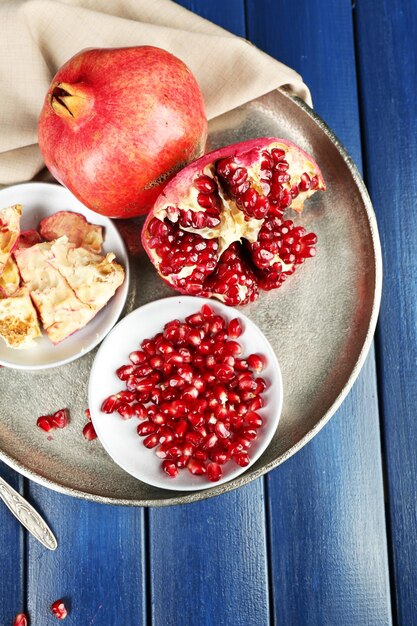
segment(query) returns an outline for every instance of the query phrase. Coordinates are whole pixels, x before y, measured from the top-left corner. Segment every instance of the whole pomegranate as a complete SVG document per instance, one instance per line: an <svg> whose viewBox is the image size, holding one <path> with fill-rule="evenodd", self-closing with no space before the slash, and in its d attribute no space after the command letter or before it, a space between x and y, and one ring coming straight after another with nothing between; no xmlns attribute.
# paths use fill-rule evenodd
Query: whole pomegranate
<svg viewBox="0 0 417 626"><path fill-rule="evenodd" d="M313 158L289 141L277 138L262 138L231 145L206 155L186 167L166 186L146 220L142 232L142 242L152 262L163 279L182 293L217 298L229 305L245 304L256 299L260 289L269 290L280 286L306 258L315 256L316 235L293 223L283 215L290 208L301 213L305 199L326 186L321 173Z"/></svg>
<svg viewBox="0 0 417 626"><path fill-rule="evenodd" d="M69 188L80 201L96 212L112 217L131 217L145 213L153 204L166 182L185 165L203 154L207 135L207 125L202 94L192 73L183 62L165 50L147 46L113 49L87 49L72 57L56 74L49 88L39 119L39 145L47 166L56 179Z"/></svg>

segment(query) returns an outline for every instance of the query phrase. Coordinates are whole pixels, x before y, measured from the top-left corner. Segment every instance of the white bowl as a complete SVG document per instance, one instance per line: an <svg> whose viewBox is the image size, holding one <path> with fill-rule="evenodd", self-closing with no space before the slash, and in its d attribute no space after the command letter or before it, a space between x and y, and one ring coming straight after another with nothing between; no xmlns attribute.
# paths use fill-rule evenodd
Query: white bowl
<svg viewBox="0 0 417 626"><path fill-rule="evenodd" d="M261 331L255 324L239 311L215 301L201 298L185 296L177 296L155 301L138 308L118 323L103 342L97 353L91 369L89 385L89 407L94 427L104 448L117 464L134 477L153 486L172 490L189 491L205 489L231 480L242 473L258 459L270 442L276 430L282 407L283 393L281 372L273 349ZM264 418L264 424L259 430L259 434L249 451L251 463L243 468L230 461L222 467L223 477L216 483L211 482L204 476L193 475L186 469L181 469L176 478L170 478L161 470L161 460L155 455L155 449L147 449L143 444L143 438L137 435L138 419L122 420L118 413L106 414L101 411L101 406L104 399L124 388L124 383L120 381L115 372L119 366L129 362L128 355L134 350L138 349L143 339L152 337L162 330L165 323L176 318L182 320L187 316L198 311L204 303L209 304L215 312L230 320L236 317L242 319L245 329L239 340L243 348L243 357L253 353L266 355L267 364L261 375L269 384L264 393L265 406L257 412Z"/></svg>
<svg viewBox="0 0 417 626"><path fill-rule="evenodd" d="M15 204L23 204L21 230L38 229L39 223L42 219L62 210L74 211L83 215L91 223L104 226L104 252L115 252L117 261L125 268L126 275L125 280L109 303L99 312L87 326L73 334L58 345L54 345L45 334L34 342L33 347L21 350L9 348L0 337L0 364L12 368L34 370L45 369L68 363L82 356L98 345L118 320L124 306L128 292L129 276L128 254L122 238L111 220L88 209L68 190L60 185L45 183L25 183L8 187L0 190L0 207L6 207Z"/></svg>

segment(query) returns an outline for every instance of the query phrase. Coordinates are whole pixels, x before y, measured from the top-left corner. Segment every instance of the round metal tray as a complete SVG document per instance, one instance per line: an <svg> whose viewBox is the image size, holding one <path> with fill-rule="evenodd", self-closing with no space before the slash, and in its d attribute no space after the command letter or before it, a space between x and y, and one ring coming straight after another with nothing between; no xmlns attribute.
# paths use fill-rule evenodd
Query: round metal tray
<svg viewBox="0 0 417 626"><path fill-rule="evenodd" d="M88 443L82 436L87 400L87 387L93 352L68 365L42 372L18 371L4 368L0 370L0 458L16 470L33 480L60 492L97 501L118 504L156 506L190 502L217 495L245 484L279 465L306 444L327 422L342 402L360 371L372 340L380 302L382 275L380 245L375 217L369 197L357 169L332 132L304 103L277 90L219 117L210 123L209 149L256 137L273 136L288 138L312 154L322 170L327 186L326 193L317 193L307 204L303 215L295 220L318 234L318 255L276 291L262 293L257 302L244 308L244 312L262 329L274 348L282 369L284 388L284 405L278 429L268 449L247 472L232 481L207 490L184 493L158 489L138 481L115 465L97 440ZM118 222L131 251L131 283L125 314L147 302L174 294L158 277L140 244L141 220ZM70 408L71 424L67 429L47 434L36 427L36 417L64 407Z"/></svg>

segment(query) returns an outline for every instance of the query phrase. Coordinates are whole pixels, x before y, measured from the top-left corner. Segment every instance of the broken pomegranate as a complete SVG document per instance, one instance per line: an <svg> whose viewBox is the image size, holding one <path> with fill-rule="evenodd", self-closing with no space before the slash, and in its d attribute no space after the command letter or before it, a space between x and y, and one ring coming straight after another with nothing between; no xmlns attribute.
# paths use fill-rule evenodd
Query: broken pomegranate
<svg viewBox="0 0 417 626"><path fill-rule="evenodd" d="M66 618L68 614L66 607L62 599L59 599L52 604L50 608L53 615L58 619L62 620Z"/></svg>
<svg viewBox="0 0 417 626"><path fill-rule="evenodd" d="M134 416L141 420L137 428L138 435L143 438L143 446L154 450L161 463L162 471L172 478L176 477L181 469L187 468L190 473L197 476L204 475L214 483L222 478L222 466L229 461L243 467L250 463L248 452L265 421L257 412L264 404L263 394L268 384L259 374L266 364L263 355L254 354L242 359L243 348L236 339L245 331L242 322L238 317L228 321L205 303L199 311L181 321L176 319L165 324L162 332L142 341L140 348L129 355L130 361L117 369L116 374L127 388L104 399L101 411L108 414L116 412L124 419L130 419Z"/></svg>
<svg viewBox="0 0 417 626"><path fill-rule="evenodd" d="M262 138L232 145L206 155L183 169L166 186L147 218L142 233L143 245L161 277L180 292L198 296L215 297L229 305L241 305L256 300L260 290L268 290L279 287L306 259L315 256L316 235L295 224L286 214L290 208L298 213L302 213L304 201L317 191L326 189L319 167L310 156L290 141L276 138Z"/></svg>

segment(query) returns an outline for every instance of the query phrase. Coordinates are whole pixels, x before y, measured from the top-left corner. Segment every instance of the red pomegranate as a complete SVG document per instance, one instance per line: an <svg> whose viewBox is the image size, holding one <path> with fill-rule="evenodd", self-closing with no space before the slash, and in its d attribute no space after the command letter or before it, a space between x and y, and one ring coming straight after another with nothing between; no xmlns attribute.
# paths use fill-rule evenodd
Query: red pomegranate
<svg viewBox="0 0 417 626"><path fill-rule="evenodd" d="M231 145L204 156L184 169L166 186L146 220L142 232L143 245L161 277L180 292L194 295L217 298L229 305L241 305L257 299L260 289L269 290L280 286L289 275L306 259L315 255L316 235L293 223L284 213L290 208L298 212L302 212L304 201L318 190L325 190L325 184L319 168L311 156L289 141L277 138L262 138Z"/></svg>
<svg viewBox="0 0 417 626"><path fill-rule="evenodd" d="M202 95L194 76L183 62L165 50L148 46L114 49L89 49L74 55L56 74L49 88L39 119L39 145L47 166L56 179L65 185L87 206L97 212L112 217L131 217L145 213L153 204L167 181L184 166L203 154L207 135L207 123Z"/></svg>

